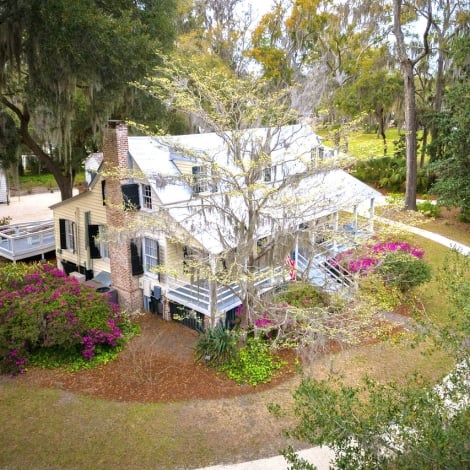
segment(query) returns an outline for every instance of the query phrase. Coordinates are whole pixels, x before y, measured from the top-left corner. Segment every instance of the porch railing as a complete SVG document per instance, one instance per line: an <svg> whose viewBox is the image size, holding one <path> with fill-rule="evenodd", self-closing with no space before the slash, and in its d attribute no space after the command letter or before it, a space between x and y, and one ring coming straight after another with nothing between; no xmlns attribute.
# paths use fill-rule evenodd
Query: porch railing
<svg viewBox="0 0 470 470"><path fill-rule="evenodd" d="M55 243L54 222L52 219L47 221L29 222L0 226L0 256L15 262L15 261L38 255L42 255L55 249Z"/></svg>
<svg viewBox="0 0 470 470"><path fill-rule="evenodd" d="M211 293L208 280L199 280L191 283L168 275L167 292L168 299L179 303L187 307L208 315L210 314L211 298ZM287 280L288 270L284 267L280 266L275 268L267 268L259 269L253 272L253 283L255 288L261 293L265 292L274 288ZM228 285L217 284L216 291L216 305L217 311L225 312L240 305L241 301L240 297L242 290L241 284L243 280L239 282L234 282Z"/></svg>

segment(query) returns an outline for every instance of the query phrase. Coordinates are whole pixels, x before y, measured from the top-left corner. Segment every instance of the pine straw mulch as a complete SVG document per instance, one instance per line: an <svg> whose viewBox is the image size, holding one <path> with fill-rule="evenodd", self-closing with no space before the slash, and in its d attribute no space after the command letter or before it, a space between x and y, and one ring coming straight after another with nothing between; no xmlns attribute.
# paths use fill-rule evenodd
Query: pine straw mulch
<svg viewBox="0 0 470 470"><path fill-rule="evenodd" d="M133 338L115 360L96 368L77 371L51 370L32 368L22 375L14 378L18 383L35 386L59 389L108 400L128 402L170 402L191 400L196 399L200 400L226 398L258 392L273 388L296 375L295 361L296 356L294 351L280 351L280 357L288 363L270 383L256 386L239 385L214 370L194 360L194 350L198 337L198 333L178 323L164 320L156 315L144 314L137 319L141 327L141 334Z"/></svg>

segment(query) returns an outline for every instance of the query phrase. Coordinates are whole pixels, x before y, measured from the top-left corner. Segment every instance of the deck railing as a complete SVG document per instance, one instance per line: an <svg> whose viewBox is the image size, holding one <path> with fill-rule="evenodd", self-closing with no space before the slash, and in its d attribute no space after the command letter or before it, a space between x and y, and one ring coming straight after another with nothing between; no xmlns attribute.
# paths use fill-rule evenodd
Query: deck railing
<svg viewBox="0 0 470 470"><path fill-rule="evenodd" d="M168 275L167 292L167 296L169 299L207 315L210 315L211 293L208 280L201 280L191 283ZM265 292L286 281L289 277L287 267L280 266L275 268L265 268L256 270L252 273L254 287L261 293ZM242 291L241 284L243 280L239 282L234 282L228 286L217 283L216 294L216 307L218 311L226 312L231 309L237 307L241 302L240 296Z"/></svg>
<svg viewBox="0 0 470 470"><path fill-rule="evenodd" d="M0 256L15 262L19 260L39 255L43 256L45 253L55 250L55 245L54 222L52 219L47 221L29 222L0 226Z"/></svg>

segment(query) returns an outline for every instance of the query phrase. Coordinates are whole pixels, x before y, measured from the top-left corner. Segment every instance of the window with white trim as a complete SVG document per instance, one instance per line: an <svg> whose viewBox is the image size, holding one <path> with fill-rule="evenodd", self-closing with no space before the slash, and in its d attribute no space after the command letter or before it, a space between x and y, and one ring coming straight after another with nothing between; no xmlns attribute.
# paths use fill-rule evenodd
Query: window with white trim
<svg viewBox="0 0 470 470"><path fill-rule="evenodd" d="M156 267L159 265L159 244L157 240L151 238L145 237L143 240L143 261L144 271L148 273L154 272Z"/></svg>
<svg viewBox="0 0 470 470"><path fill-rule="evenodd" d="M197 194L209 191L207 169L203 166L192 166L192 189L194 194Z"/></svg>
<svg viewBox="0 0 470 470"><path fill-rule="evenodd" d="M75 252L75 222L69 220L65 220L65 248L68 250Z"/></svg>
<svg viewBox="0 0 470 470"><path fill-rule="evenodd" d="M106 226L100 224L99 229L99 249L101 257L101 258L105 259L109 259L109 244L107 240Z"/></svg>
<svg viewBox="0 0 470 470"><path fill-rule="evenodd" d="M153 208L152 199L152 193L151 186L147 184L142 184L141 186L142 202L142 207L145 209L151 209Z"/></svg>
<svg viewBox="0 0 470 470"><path fill-rule="evenodd" d="M268 166L263 169L263 178L264 182L274 182L276 179L276 165L271 165L273 166Z"/></svg>

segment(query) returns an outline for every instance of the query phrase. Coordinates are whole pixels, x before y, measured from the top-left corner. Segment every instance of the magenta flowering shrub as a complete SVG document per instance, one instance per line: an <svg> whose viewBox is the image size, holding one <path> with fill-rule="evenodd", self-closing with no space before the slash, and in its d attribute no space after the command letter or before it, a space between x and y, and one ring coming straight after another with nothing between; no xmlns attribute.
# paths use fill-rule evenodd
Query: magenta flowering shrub
<svg viewBox="0 0 470 470"><path fill-rule="evenodd" d="M61 271L48 264L26 265L19 264L5 267L0 274L0 371L16 374L24 372L29 355L41 348L55 348L62 351L76 352L89 360L95 356L97 346L113 348L117 346L122 338L122 328L128 324L127 319L120 313L117 305L109 302L105 294L97 293L94 289L79 283L76 279L68 277Z"/></svg>
<svg viewBox="0 0 470 470"><path fill-rule="evenodd" d="M388 241L377 243L367 248L362 252L358 253L352 250L345 251L337 255L328 262L334 267L339 268L343 267L351 273L356 273L365 274L375 268L388 254L398 252L404 254L408 254L418 259L422 259L424 255L424 250L410 245L409 243L400 241Z"/></svg>
<svg viewBox="0 0 470 470"><path fill-rule="evenodd" d="M265 328L269 327L273 325L273 321L272 320L268 318L268 312L266 311L264 311L261 318L257 318L254 323L255 327L258 328Z"/></svg>

